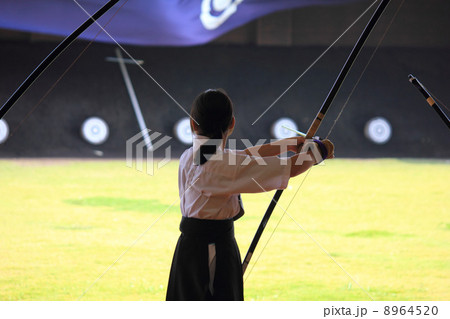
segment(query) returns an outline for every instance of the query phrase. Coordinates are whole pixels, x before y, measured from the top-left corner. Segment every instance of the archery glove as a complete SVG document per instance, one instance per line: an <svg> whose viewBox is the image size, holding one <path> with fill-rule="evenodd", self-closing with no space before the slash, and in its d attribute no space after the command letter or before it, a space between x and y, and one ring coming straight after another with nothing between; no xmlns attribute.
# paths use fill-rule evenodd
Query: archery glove
<svg viewBox="0 0 450 319"><path fill-rule="evenodd" d="M313 141L316 143L322 157L322 161L326 159L329 159L334 158L334 145L330 140L326 139L322 140L314 139ZM317 164L321 162L321 161L317 163Z"/></svg>

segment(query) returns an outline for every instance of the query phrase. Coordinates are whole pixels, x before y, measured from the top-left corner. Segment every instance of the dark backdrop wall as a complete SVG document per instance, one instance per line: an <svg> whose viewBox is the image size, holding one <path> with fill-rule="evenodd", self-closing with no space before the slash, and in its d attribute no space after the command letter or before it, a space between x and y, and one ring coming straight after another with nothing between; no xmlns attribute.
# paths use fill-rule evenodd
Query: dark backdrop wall
<svg viewBox="0 0 450 319"><path fill-rule="evenodd" d="M266 113L253 126L252 124L303 72L327 47L328 39L340 34L364 8L363 2L351 6L314 8L283 12L264 18L231 33L208 45L188 48L169 48L125 47L134 58L144 60L144 67L188 112L192 99L203 89L222 86L231 95L236 107L237 126L233 138L247 138L253 143L262 138L271 139L270 127L277 118L286 116L295 119L301 130L306 131L326 96L357 37L368 18L356 25L355 30L345 36L340 46L333 48L312 68ZM448 37L440 36L446 33L436 29L423 29L414 33L425 40L428 34L432 39L419 45L413 34L403 32L427 21L434 21L433 27L450 27L434 9L429 7L431 2L443 9L450 7L445 1L407 1L382 44L371 61L330 136L336 143L336 155L342 157L397 157L450 158L449 131L419 93L408 81L408 74L413 73L446 105L450 99L447 80L450 74ZM118 65L104 60L114 54L115 46L93 43L50 93L39 103L41 99L88 43L80 41L71 46L38 80L6 116L12 134L6 142L0 145L0 157L31 156L85 157L96 156L98 149L107 157L125 157L125 141L140 131ZM0 101L5 101L32 70L57 45L53 39L31 35L4 32L0 44ZM173 125L186 114L136 65L127 65L148 128L173 137ZM399 2L393 0L393 5L380 24L349 75L319 131L319 135L326 135L358 79ZM110 137L103 145L91 146L80 137L80 125L89 116L101 116L110 126ZM391 140L383 145L373 144L364 135L364 127L367 121L376 116L383 116L392 123L393 133ZM323 19L317 30L317 41L305 35L305 43L301 43L298 30L311 30L314 20ZM170 142L173 155L179 155L186 147L174 138Z"/></svg>

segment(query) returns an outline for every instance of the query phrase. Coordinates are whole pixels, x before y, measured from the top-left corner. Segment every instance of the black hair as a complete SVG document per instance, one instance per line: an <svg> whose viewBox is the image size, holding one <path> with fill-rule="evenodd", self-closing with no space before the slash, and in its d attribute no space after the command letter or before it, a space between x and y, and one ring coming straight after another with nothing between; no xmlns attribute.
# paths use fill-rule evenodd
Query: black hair
<svg viewBox="0 0 450 319"><path fill-rule="evenodd" d="M225 133L226 133L232 122L233 116L233 105L231 100L223 89L209 89L198 95L193 102L190 113L191 117L198 125L198 134L214 139L222 139Z"/></svg>
<svg viewBox="0 0 450 319"><path fill-rule="evenodd" d="M220 142L231 125L233 118L233 105L231 100L223 89L210 89L203 92L196 97L192 104L190 116L195 121L198 126L197 134L205 136L213 140L213 144L206 143L200 146L199 152L196 156L195 163L202 165L208 160L207 155L215 154L220 143Z"/></svg>

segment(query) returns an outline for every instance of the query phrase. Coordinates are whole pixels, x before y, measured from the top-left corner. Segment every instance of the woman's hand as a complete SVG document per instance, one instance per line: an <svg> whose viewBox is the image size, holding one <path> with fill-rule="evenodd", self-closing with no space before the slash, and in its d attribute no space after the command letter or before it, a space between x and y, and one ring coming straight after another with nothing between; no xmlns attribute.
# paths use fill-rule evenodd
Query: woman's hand
<svg viewBox="0 0 450 319"><path fill-rule="evenodd" d="M322 142L325 146L327 150L327 157L323 159L330 159L334 158L334 145L330 140L326 139L324 140L322 140Z"/></svg>
<svg viewBox="0 0 450 319"><path fill-rule="evenodd" d="M298 136L294 137L286 139L288 142L287 150L295 153L299 153L305 141L305 138L301 136ZM294 141L296 142L293 142Z"/></svg>
<svg viewBox="0 0 450 319"><path fill-rule="evenodd" d="M326 159L330 159L334 158L334 145L330 140L326 139L322 140L314 139L313 141L316 145L319 151L321 156L321 160L317 161L316 165Z"/></svg>

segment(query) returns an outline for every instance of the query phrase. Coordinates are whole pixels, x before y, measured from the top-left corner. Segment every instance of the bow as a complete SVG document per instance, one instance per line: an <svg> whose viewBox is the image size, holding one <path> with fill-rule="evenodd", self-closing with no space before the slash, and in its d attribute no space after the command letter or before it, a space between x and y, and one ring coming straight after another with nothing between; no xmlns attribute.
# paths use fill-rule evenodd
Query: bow
<svg viewBox="0 0 450 319"><path fill-rule="evenodd" d="M409 77L409 81L416 87L425 98L427 102L436 112L447 126L449 129L450 127L450 121L446 114L443 111L436 102L431 95L427 90L417 78L410 74L408 77Z"/></svg>
<svg viewBox="0 0 450 319"><path fill-rule="evenodd" d="M311 139L316 133L319 127L341 86L369 35L381 16L383 12L389 3L390 0L383 0L378 7L372 16L359 38L346 61L339 74L328 95L306 134L306 139ZM277 190L270 203L264 215L246 254L242 265L244 274L262 234L270 218L277 203L283 192L283 190Z"/></svg>
<svg viewBox="0 0 450 319"><path fill-rule="evenodd" d="M67 37L44 59L33 71L19 87L10 97L4 105L0 109L0 120L10 110L17 101L27 90L33 83L45 70L75 39L89 27L94 23L103 15L113 7L119 0L111 0L102 7Z"/></svg>

